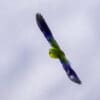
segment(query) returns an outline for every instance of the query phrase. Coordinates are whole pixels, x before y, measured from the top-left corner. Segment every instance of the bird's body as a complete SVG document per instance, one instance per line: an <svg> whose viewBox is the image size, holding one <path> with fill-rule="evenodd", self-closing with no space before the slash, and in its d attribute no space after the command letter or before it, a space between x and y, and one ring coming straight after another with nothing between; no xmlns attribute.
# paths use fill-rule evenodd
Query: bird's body
<svg viewBox="0 0 100 100"><path fill-rule="evenodd" d="M58 59L62 56L65 56L64 52L57 48L52 47L52 48L49 49L49 55L51 58L55 58Z"/></svg>
<svg viewBox="0 0 100 100"><path fill-rule="evenodd" d="M38 25L40 29L43 33L48 42L50 43L51 47L49 50L49 55L50 57L55 59L59 59L62 65L70 80L71 80L76 83L81 84L81 82L77 75L71 67L69 62L66 58L65 54L64 53L61 49L56 41L53 36L49 28L44 19L41 15L42 14L37 13L36 16L36 20Z"/></svg>

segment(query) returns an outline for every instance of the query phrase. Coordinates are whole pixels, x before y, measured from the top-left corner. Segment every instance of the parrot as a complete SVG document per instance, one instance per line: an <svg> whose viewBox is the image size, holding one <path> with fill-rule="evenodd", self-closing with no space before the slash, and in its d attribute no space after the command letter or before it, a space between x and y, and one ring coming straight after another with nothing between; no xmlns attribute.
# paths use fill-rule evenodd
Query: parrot
<svg viewBox="0 0 100 100"><path fill-rule="evenodd" d="M46 22L44 18L41 14L42 13L36 13L36 22L39 28L48 42L51 46L51 48L49 50L49 56L54 59L59 59L59 60L61 63L63 67L63 68L65 71L70 80L75 83L80 84L82 83L75 71L72 69L71 65L65 55L65 54L60 47L56 41L51 31Z"/></svg>

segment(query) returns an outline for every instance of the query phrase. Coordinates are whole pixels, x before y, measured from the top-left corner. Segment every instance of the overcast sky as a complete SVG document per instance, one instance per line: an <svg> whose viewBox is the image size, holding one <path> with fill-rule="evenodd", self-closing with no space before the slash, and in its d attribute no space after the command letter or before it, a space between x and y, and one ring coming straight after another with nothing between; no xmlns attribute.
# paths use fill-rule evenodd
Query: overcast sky
<svg viewBox="0 0 100 100"><path fill-rule="evenodd" d="M0 100L100 100L100 74L99 76L100 70L100 32L100 0L7 0L0 0ZM72 68L76 71L82 82L82 85L78 85L70 81L68 78L59 61L51 59L48 55L48 51L50 47L48 43L39 29L36 23L35 16L37 12L41 13L44 17L57 41L65 53L71 64Z"/></svg>

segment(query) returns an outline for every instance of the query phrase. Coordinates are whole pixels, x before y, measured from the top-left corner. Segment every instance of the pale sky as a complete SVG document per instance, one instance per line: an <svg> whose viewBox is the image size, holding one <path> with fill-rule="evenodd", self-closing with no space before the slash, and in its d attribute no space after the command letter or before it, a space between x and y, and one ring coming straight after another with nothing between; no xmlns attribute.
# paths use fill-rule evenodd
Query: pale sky
<svg viewBox="0 0 100 100"><path fill-rule="evenodd" d="M100 0L43 0L1 0L0 3L0 61L0 100L100 100L100 74L99 76L100 70L100 32ZM76 71L82 82L82 85L78 85L74 83L69 80L59 61L51 59L48 55L48 51L50 47L48 43L39 29L36 23L35 16L37 12L40 12L44 17L51 30L57 41L65 53L71 64L72 68Z"/></svg>

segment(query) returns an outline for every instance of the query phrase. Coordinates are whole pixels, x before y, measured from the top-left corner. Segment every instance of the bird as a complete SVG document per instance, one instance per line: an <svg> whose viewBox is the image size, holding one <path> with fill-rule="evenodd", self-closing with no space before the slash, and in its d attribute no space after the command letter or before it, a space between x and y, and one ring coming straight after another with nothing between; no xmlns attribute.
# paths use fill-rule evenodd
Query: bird
<svg viewBox="0 0 100 100"><path fill-rule="evenodd" d="M42 13L36 13L36 22L39 28L48 42L51 46L51 48L49 50L49 56L54 59L59 59L59 60L61 63L63 67L63 68L65 71L70 80L75 83L80 84L82 83L75 71L72 69L71 65L65 55L65 54L60 47L54 37L51 31L46 22L44 18L41 14Z"/></svg>

